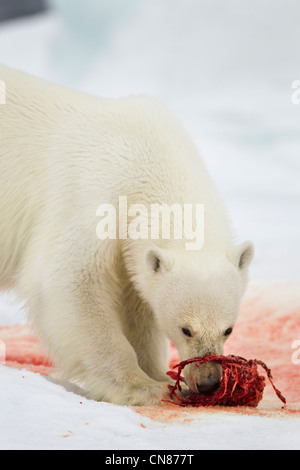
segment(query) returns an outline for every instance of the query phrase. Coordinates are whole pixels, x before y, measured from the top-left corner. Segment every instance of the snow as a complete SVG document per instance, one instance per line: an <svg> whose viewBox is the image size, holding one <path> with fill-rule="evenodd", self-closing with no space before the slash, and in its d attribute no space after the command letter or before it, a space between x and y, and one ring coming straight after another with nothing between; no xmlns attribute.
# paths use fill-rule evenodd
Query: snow
<svg viewBox="0 0 300 470"><path fill-rule="evenodd" d="M272 281L300 281L299 219L300 133L300 106L292 103L292 83L299 78L298 48L300 33L298 22L300 7L297 0L274 1L270 0L226 0L174 0L130 1L126 15L115 14L121 4L120 0L90 0L86 2L72 0L72 19L65 0L52 0L58 9L42 15L0 24L0 62L58 83L103 96L114 97L141 92L156 96L172 108L193 136L230 211L238 241L252 239L256 246L256 257L251 272L251 278ZM129 408L90 401L39 375L0 366L0 449L9 449L300 449L300 418L251 416L225 412L202 412L167 422L150 419ZM12 293L0 297L0 326L25 321L26 315ZM97 33L93 19L98 15L101 27ZM83 5L88 5L92 13L82 16ZM299 338L300 332L295 331L295 340Z"/></svg>
<svg viewBox="0 0 300 470"><path fill-rule="evenodd" d="M264 418L252 416L241 416L223 412L198 414L197 418L186 424L179 423L169 424L159 423L141 416L131 409L104 403L99 404L67 391L61 386L54 384L38 375L25 371L20 371L0 366L0 402L6 404L1 406L0 449L73 449L156 450L170 449L174 450L201 449L269 449L299 449L299 435L300 427L298 419L286 419Z"/></svg>

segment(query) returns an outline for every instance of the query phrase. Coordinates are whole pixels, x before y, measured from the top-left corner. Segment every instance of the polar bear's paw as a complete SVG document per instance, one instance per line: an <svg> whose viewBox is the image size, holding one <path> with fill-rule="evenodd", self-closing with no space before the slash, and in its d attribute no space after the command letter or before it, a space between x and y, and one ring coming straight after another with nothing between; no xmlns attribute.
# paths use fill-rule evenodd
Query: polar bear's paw
<svg viewBox="0 0 300 470"><path fill-rule="evenodd" d="M106 392L98 394L90 393L88 397L98 401L104 401L119 405L128 406L141 406L148 405L163 404L163 400L169 399L169 387L170 383L168 381L162 382L157 382L150 379L141 381L137 383L130 383L130 378L127 383L120 387L119 385L106 391Z"/></svg>

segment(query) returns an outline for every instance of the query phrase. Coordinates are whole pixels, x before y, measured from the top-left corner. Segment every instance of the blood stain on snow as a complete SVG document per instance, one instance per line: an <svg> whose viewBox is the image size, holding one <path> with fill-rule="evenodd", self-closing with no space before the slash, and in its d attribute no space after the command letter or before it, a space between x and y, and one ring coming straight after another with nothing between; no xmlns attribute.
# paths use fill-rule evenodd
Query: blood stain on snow
<svg viewBox="0 0 300 470"><path fill-rule="evenodd" d="M46 352L41 347L37 337L32 334L30 328L25 325L16 325L5 327L0 327L0 340L4 342L5 346L5 365L14 368L22 370L24 369L36 373L47 376L52 374L54 371L53 365L51 361L47 356Z"/></svg>
<svg viewBox="0 0 300 470"><path fill-rule="evenodd" d="M242 407L222 407L196 408L187 407L182 409L172 404L163 404L155 406L132 407L135 411L156 421L165 422L189 422L195 419L199 420L204 419L209 414L220 412L269 417L300 417L300 365L293 364L292 357L293 352L292 345L295 340L300 340L300 289L299 283L270 284L259 284L252 286L242 305L240 317L231 338L226 344L225 353L244 357L248 359L258 359L266 363L271 368L275 384L287 399L287 407L283 410L270 385L266 387L263 400L257 409ZM28 326L20 325L5 327L0 327L0 340L4 342L6 347L6 366L27 370L47 376L55 374L55 370L51 361L44 350L40 347L38 339L31 333ZM171 344L170 353L170 369L180 362L176 349Z"/></svg>
<svg viewBox="0 0 300 470"><path fill-rule="evenodd" d="M74 433L72 431L68 430L67 433L68 434L62 435L62 438L66 438L71 437Z"/></svg>
<svg viewBox="0 0 300 470"><path fill-rule="evenodd" d="M158 407L139 407L138 412L143 415L161 422L188 421L205 419L207 413L211 414L219 412L266 417L300 417L300 365L293 364L292 357L292 344L296 339L300 340L300 289L299 283L277 283L279 284L253 285L243 303L239 320L230 339L226 344L225 353L263 361L271 368L274 381L287 400L287 407L282 410L271 384L266 386L263 400L258 408L240 407L222 407L196 408L188 407L174 411L175 405L169 404ZM171 345L170 360L170 369L181 361L173 344Z"/></svg>

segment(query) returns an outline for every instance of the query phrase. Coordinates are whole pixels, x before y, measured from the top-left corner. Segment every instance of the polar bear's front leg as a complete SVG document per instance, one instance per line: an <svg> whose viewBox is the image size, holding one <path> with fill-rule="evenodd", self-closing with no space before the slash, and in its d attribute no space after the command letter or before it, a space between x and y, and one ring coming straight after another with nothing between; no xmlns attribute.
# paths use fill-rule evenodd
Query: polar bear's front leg
<svg viewBox="0 0 300 470"><path fill-rule="evenodd" d="M105 289L105 281L94 283L91 278L86 282L69 281L65 278L63 282L57 282L52 274L47 274L47 285L43 282L43 287L39 295L35 294L29 304L32 318L54 361L55 365L67 380L74 379L86 391L89 398L100 401L105 401L121 405L142 405L160 403L167 390L167 377L165 382L159 382L148 376L140 367L135 350L123 333L116 309L115 301L110 290Z"/></svg>
<svg viewBox="0 0 300 470"><path fill-rule="evenodd" d="M125 300L122 300L122 304L123 330L130 343L133 347L138 359L138 363L141 368L147 375L155 380L165 382L170 380L166 374L169 369L169 358L170 342L165 335L155 317L150 306L139 298L138 294L132 286L128 286L125 290L127 293Z"/></svg>
<svg viewBox="0 0 300 470"><path fill-rule="evenodd" d="M81 378L84 383L84 388L88 390L88 397L100 401L105 401L121 405L135 405L158 404L167 395L167 376L165 382L159 382L151 378L140 368L135 350L133 348L119 328L115 328L104 331L102 326L95 327L94 321L93 331L88 327L90 332L89 339L86 345L86 354L84 357L84 370Z"/></svg>

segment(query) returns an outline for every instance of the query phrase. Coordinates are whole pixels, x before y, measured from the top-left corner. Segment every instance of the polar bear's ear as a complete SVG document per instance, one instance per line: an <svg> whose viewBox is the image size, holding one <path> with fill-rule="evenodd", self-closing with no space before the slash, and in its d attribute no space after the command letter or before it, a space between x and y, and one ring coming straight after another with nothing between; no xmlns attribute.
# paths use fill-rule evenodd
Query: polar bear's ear
<svg viewBox="0 0 300 470"><path fill-rule="evenodd" d="M254 251L255 251L253 243L249 241L247 241L237 247L234 253L233 257L233 261L236 266L242 271L247 269L251 263L252 260L254 256Z"/></svg>
<svg viewBox="0 0 300 470"><path fill-rule="evenodd" d="M173 263L173 261L171 257L164 251L156 248L148 251L146 257L146 262L148 267L152 272L156 273L161 272L161 273L168 272L172 269Z"/></svg>

